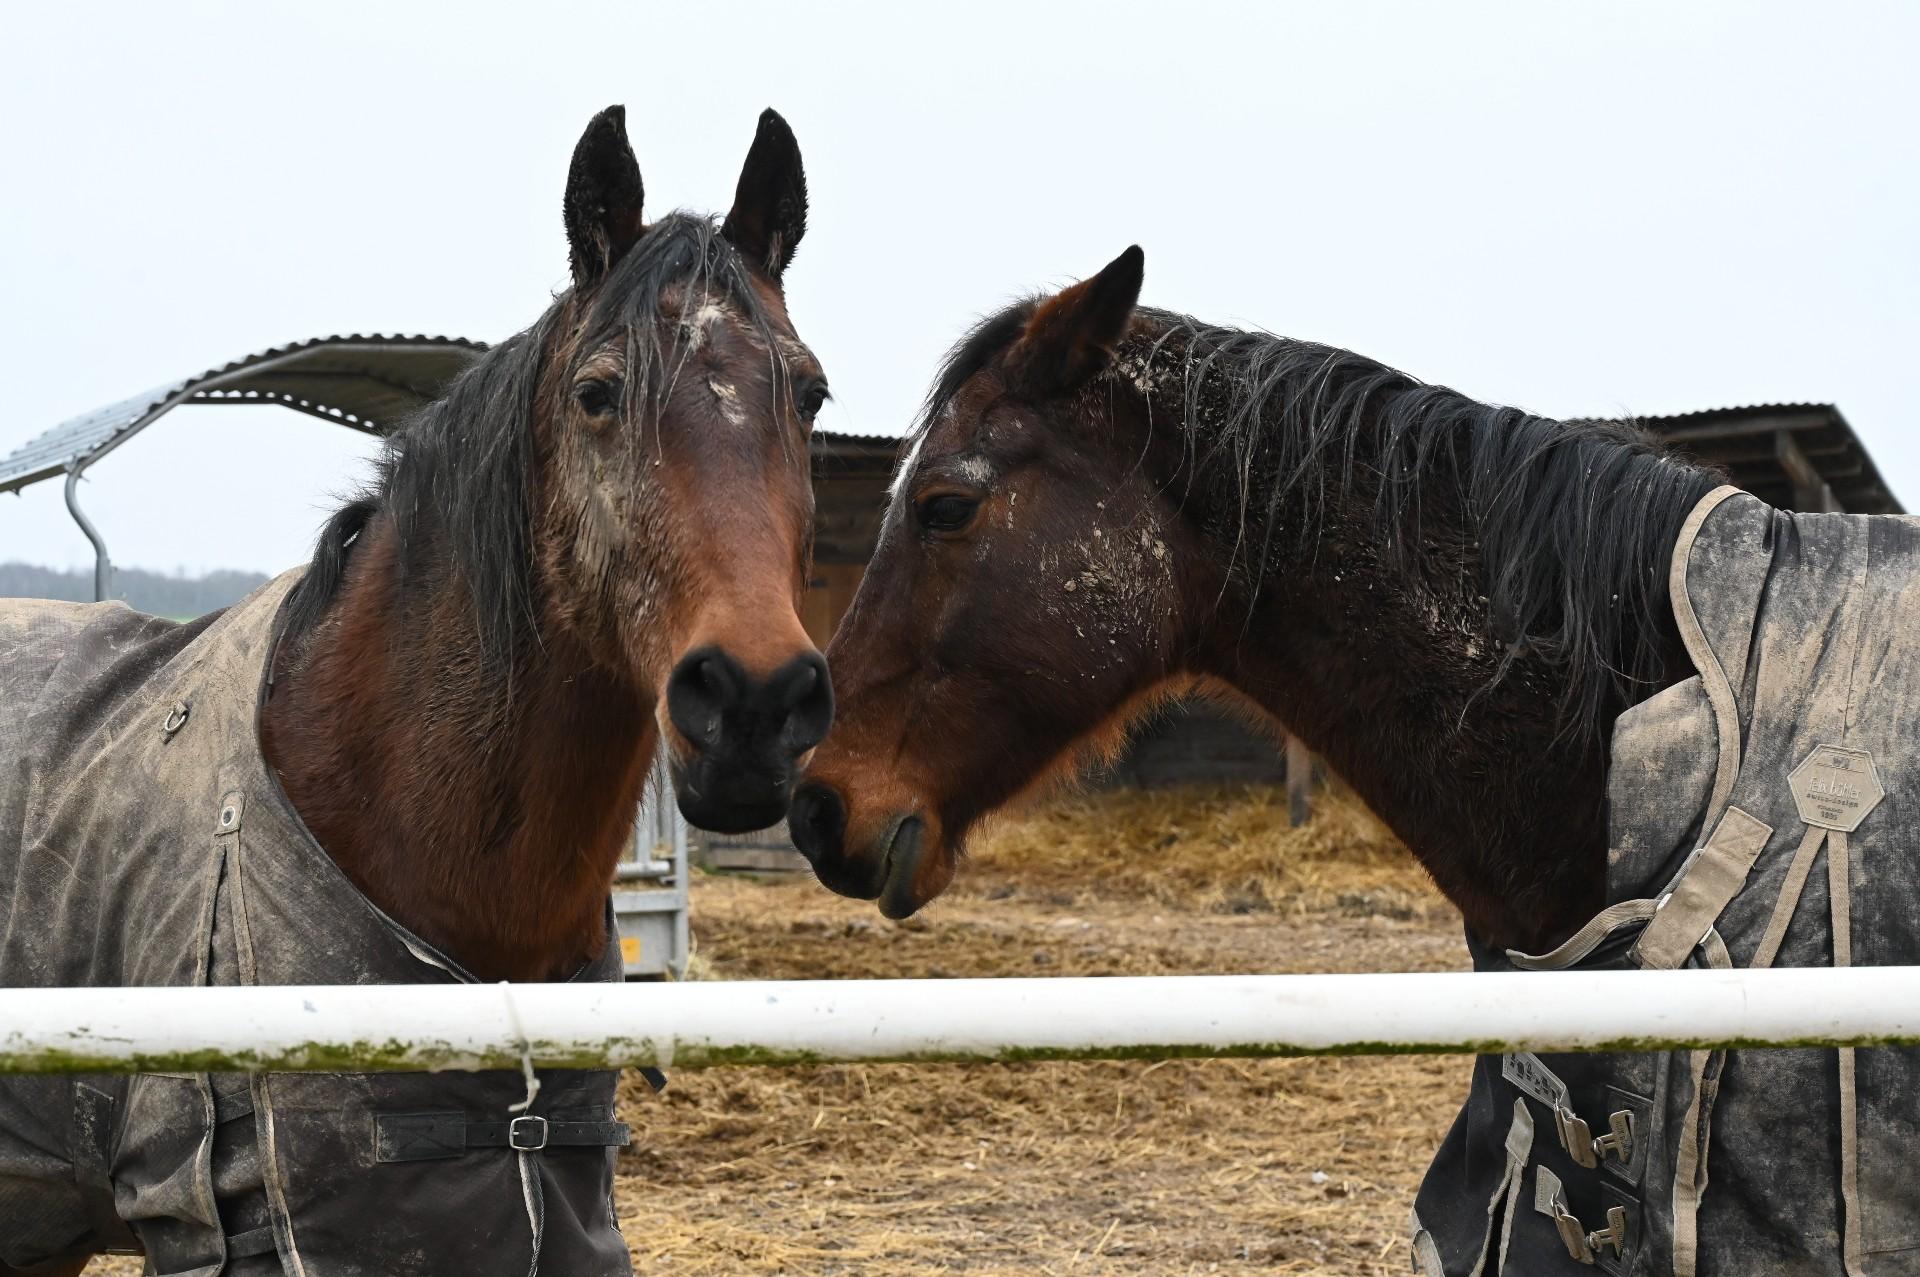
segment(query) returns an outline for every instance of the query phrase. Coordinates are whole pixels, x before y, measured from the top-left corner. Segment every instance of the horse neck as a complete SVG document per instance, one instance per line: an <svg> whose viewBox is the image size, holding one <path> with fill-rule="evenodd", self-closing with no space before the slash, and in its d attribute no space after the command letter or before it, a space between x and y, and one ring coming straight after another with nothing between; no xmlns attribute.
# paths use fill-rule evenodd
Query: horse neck
<svg viewBox="0 0 1920 1277"><path fill-rule="evenodd" d="M300 652L279 671L262 719L262 746L294 806L324 849L375 905L484 979L560 979L600 952L605 941L604 902L632 822L654 743L648 701L551 634L514 654L505 674L487 657L467 594L449 567L409 563L403 587L394 526L381 516L362 533L333 604Z"/></svg>
<svg viewBox="0 0 1920 1277"><path fill-rule="evenodd" d="M1216 636L1216 671L1318 753L1399 836L1485 943L1535 952L1550 948L1602 906L1606 840L1604 743L1598 733L1566 734L1551 696L1540 692L1537 671L1513 671L1489 688L1492 669L1462 655L1454 636L1437 634L1421 608L1405 597L1375 602L1381 588L1344 575L1340 583L1276 593L1259 602L1234 636ZM1248 642L1235 641L1244 623Z"/></svg>
<svg viewBox="0 0 1920 1277"><path fill-rule="evenodd" d="M1193 642L1195 668L1248 696L1322 757L1400 837L1485 943L1530 951L1551 948L1601 907L1605 888L1607 742L1615 703L1590 727L1568 726L1566 669L1524 651L1502 670L1481 588L1462 589L1481 575L1463 507L1435 499L1422 508L1423 552L1404 558L1385 553L1370 517L1374 494L1357 487L1328 509L1315 540L1253 590L1234 584L1193 611L1203 618ZM1167 453L1167 492L1190 491L1184 513L1213 562L1196 566L1196 579L1213 579L1266 530L1244 527L1232 494L1201 495L1178 469L1208 447L1204 437ZM1668 617L1664 668L1680 674L1691 668Z"/></svg>

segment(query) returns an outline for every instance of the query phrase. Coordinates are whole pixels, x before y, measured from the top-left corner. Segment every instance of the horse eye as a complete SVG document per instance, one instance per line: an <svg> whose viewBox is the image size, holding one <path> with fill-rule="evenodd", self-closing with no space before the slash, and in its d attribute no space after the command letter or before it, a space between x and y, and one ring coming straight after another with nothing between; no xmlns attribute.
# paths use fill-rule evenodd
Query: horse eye
<svg viewBox="0 0 1920 1277"><path fill-rule="evenodd" d="M922 502L918 508L919 521L924 529L934 532L951 532L961 530L971 521L980 503L976 498L954 495L939 495Z"/></svg>
<svg viewBox="0 0 1920 1277"><path fill-rule="evenodd" d="M810 421L815 418L829 397L829 392L825 383L816 381L808 384L799 395L798 404L802 417Z"/></svg>
<svg viewBox="0 0 1920 1277"><path fill-rule="evenodd" d="M605 415L613 410L618 401L619 381L610 379L590 379L578 383L574 390L576 401L584 411L593 416Z"/></svg>

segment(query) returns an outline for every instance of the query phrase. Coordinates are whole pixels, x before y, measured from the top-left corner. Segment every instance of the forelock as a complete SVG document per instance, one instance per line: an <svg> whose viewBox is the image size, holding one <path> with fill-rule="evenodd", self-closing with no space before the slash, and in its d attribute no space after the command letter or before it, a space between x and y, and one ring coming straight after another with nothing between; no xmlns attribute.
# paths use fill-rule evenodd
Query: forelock
<svg viewBox="0 0 1920 1277"><path fill-rule="evenodd" d="M1027 297L979 320L950 348L928 393L913 428L902 444L901 460L889 485L889 500L897 500L916 469L927 438L939 423L950 418L960 393L974 377L988 368L1021 334L1038 301Z"/></svg>

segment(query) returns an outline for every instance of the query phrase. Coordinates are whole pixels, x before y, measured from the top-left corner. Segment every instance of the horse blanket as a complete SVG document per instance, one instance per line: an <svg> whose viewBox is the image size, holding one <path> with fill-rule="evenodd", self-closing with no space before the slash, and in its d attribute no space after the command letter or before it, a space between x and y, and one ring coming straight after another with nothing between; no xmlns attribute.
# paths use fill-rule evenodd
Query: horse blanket
<svg viewBox="0 0 1920 1277"><path fill-rule="evenodd" d="M20 1269L107 1249L143 1249L153 1274L318 1277L622 1276L631 1270L611 1205L613 1161L628 1132L613 1119L614 1072L551 1070L522 1121L511 1109L528 1090L519 1073L28 1076L0 1078L0 1264ZM122 607L0 600L0 944L0 986L452 983L473 978L372 906L312 839L261 756L256 725L280 613L297 572L272 582L229 610L182 626ZM617 945L576 979L619 979Z"/></svg>
<svg viewBox="0 0 1920 1277"><path fill-rule="evenodd" d="M1478 970L1907 964L1920 959L1920 882L1912 844L1920 813L1920 518L1784 513L1730 487L1704 497L1681 530L1669 573L1675 617L1697 673L1616 720L1608 785L1608 907L1556 951L1541 956L1474 950ZM1481 1057L1468 1101L1421 1186L1414 1215L1415 1269L1434 1276L1573 1273L1880 1277L1920 1273L1920 1176L1912 1172L1920 1120L1920 1050L1879 1048Z"/></svg>

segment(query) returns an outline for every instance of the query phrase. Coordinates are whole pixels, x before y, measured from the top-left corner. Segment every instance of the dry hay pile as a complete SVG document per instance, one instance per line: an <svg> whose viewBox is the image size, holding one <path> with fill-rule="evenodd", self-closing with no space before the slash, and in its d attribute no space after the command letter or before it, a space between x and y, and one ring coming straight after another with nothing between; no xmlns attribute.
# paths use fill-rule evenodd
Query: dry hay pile
<svg viewBox="0 0 1920 1277"><path fill-rule="evenodd" d="M1466 1090L1467 1061L1447 1056L1316 1060L1123 1062L678 1070L661 1097L630 1081L621 1101L636 1142L622 1157L616 1198L638 1272L715 1277L738 1274L922 1275L1288 1273L1348 1276L1406 1272L1405 1223L1415 1184ZM803 881L764 883L716 876L695 882L692 917L702 978L905 977L1453 969L1465 964L1456 920L1403 851L1352 799L1329 797L1306 829L1288 829L1284 794L1209 790L1069 796L1004 822L983 839L950 895L903 925Z"/></svg>
<svg viewBox="0 0 1920 1277"><path fill-rule="evenodd" d="M1018 883L1021 887L1144 899L1201 911L1306 913L1335 909L1355 914L1407 917L1446 908L1424 874L1392 833L1355 796L1335 786L1317 795L1312 818L1304 827L1290 827L1287 794L1277 787L1215 786L1066 795L989 826L973 848L966 873Z"/></svg>
<svg viewBox="0 0 1920 1277"><path fill-rule="evenodd" d="M941 1274L1282 1272L1349 1275L1406 1271L1404 1225L1412 1187L1464 1088L1459 1061L1411 1060L1101 1062L992 1066L856 1066L799 1070L734 1069L679 1075L665 1097L629 1097L642 1139L624 1161L618 1205L640 1272L699 1274Z"/></svg>
<svg viewBox="0 0 1920 1277"><path fill-rule="evenodd" d="M627 1093L637 1143L623 1163L620 1208L640 1272L700 1274L1071 1274L1266 1272L1352 1275L1406 1272L1405 1222L1415 1183L1465 1093L1467 1063L1455 1057L1320 1060L1121 1062L682 1070L665 1096ZM1332 796L1306 829L1288 829L1284 794L1212 789L1066 797L1003 823L982 841L950 896L903 925L802 882L767 884L713 878L697 885L693 917L704 974L710 978L906 977L1449 969L1464 965L1457 921L1407 855L1355 800Z"/></svg>

